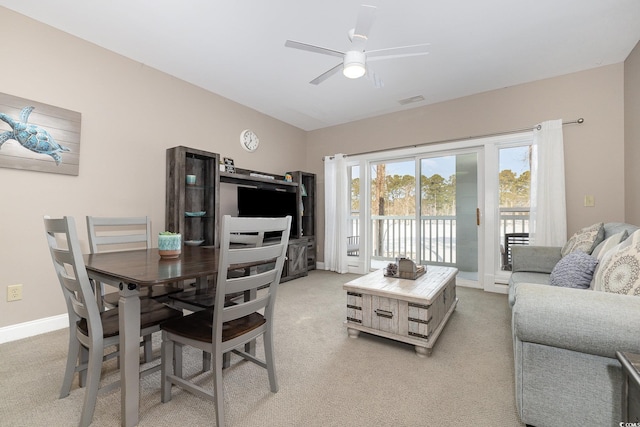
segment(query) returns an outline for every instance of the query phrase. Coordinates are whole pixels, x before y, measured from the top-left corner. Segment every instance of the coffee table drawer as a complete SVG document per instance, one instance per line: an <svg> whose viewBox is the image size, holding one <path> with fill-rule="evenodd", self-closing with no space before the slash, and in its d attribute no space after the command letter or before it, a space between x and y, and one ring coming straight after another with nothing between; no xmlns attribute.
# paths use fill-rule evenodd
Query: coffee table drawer
<svg viewBox="0 0 640 427"><path fill-rule="evenodd" d="M363 299L366 307L366 305L369 299L371 310L368 314L365 309L363 321L364 325L371 327L377 330L394 333L398 333L399 310L398 312L399 301L395 299L369 295L365 295ZM365 323L368 317L369 324Z"/></svg>

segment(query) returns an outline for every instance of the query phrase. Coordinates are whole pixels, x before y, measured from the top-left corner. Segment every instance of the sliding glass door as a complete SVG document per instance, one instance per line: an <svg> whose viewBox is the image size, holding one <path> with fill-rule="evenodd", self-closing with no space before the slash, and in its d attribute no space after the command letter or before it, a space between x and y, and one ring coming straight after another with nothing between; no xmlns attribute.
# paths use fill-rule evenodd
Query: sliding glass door
<svg viewBox="0 0 640 427"><path fill-rule="evenodd" d="M380 268L399 257L407 257L413 260L418 260L418 235L416 215L416 162L414 158L410 159L370 163L370 192L369 209L371 213L370 233L371 251L371 260L372 268Z"/></svg>
<svg viewBox="0 0 640 427"><path fill-rule="evenodd" d="M442 155L416 156L411 158L373 162L369 162L368 209L371 218L367 228L371 269L382 268L399 257L407 257L420 264L453 266L459 269L459 280L469 281L468 285L473 286L478 284L479 205L478 201L479 181L478 164L479 150Z"/></svg>
<svg viewBox="0 0 640 427"><path fill-rule="evenodd" d="M478 161L478 151L464 153L425 157L420 160L420 216L419 220L420 236L420 259L422 264L447 265L457 267L459 271L458 279L468 281L470 286L478 283L480 206L478 198L479 184Z"/></svg>

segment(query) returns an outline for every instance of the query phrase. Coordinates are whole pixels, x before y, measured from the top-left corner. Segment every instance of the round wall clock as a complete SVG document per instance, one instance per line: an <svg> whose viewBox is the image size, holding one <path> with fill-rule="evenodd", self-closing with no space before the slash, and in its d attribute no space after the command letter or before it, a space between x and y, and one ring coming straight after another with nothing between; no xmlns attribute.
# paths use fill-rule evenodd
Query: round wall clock
<svg viewBox="0 0 640 427"><path fill-rule="evenodd" d="M254 152L258 148L259 144L259 139L257 135L253 131L246 129L241 132L240 137L240 143L244 149L250 152Z"/></svg>

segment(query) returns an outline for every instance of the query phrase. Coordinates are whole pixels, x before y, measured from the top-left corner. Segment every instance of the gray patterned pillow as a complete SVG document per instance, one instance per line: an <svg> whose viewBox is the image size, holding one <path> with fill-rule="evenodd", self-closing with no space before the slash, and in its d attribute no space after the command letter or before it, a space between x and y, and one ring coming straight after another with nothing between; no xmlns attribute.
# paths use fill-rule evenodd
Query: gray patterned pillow
<svg viewBox="0 0 640 427"><path fill-rule="evenodd" d="M593 276L598 260L586 253L578 250L578 251L570 253L562 258L553 269L550 275L550 285L555 286L574 288L581 289L586 289L590 287Z"/></svg>
<svg viewBox="0 0 640 427"><path fill-rule="evenodd" d="M581 251L590 254L597 245L604 240L604 223L601 222L582 229L575 233L563 247L561 250L561 254L563 257L575 251Z"/></svg>
<svg viewBox="0 0 640 427"><path fill-rule="evenodd" d="M640 230L635 232L624 241L606 253L602 261L595 278L595 290L628 295L640 296Z"/></svg>

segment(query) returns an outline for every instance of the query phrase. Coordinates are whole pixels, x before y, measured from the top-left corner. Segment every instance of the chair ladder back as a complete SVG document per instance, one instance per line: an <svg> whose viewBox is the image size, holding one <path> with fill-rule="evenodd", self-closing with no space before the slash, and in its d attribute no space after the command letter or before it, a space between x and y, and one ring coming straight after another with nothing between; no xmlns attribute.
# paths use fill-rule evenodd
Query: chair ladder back
<svg viewBox="0 0 640 427"><path fill-rule="evenodd" d="M264 294L266 295L259 296L252 300L235 304L223 308L222 321L225 322L241 318L255 312L268 306L272 297L272 294Z"/></svg>
<svg viewBox="0 0 640 427"><path fill-rule="evenodd" d="M264 232L260 232L251 234L245 233L234 233L230 235L230 243L235 243L239 244L252 245L256 247L262 246L264 239Z"/></svg>
<svg viewBox="0 0 640 427"><path fill-rule="evenodd" d="M268 308L274 301L277 286L280 279L286 253L291 221L291 217L281 218L239 218L226 215L222 221L222 226L219 268L217 278L217 289L213 313L213 342L221 340L222 328L222 323L244 317L264 308L266 313L272 311ZM272 245L236 249L230 247L232 233L257 233L276 232L280 233L279 241ZM265 264L269 270L256 274L235 278L228 278L228 271L232 265L242 264L249 263ZM263 288L264 295L248 301L244 301L232 306L224 307L225 295L248 291L257 292L259 288Z"/></svg>
<svg viewBox="0 0 640 427"><path fill-rule="evenodd" d="M231 267L236 264L251 263L255 263L263 261L275 260L283 250L282 246L287 246L282 244L273 244L275 245L270 245L258 247L251 247L235 249L235 248L228 249L226 254L228 263Z"/></svg>
<svg viewBox="0 0 640 427"><path fill-rule="evenodd" d="M106 249L114 245L130 245L136 243L140 243L139 248L144 249L151 247L151 225L148 217L104 217L86 216L91 253L97 253Z"/></svg>
<svg viewBox="0 0 640 427"><path fill-rule="evenodd" d="M74 218L65 216L61 219L44 218L46 233L52 259L68 308L80 319L87 319L89 335L95 334L102 337L102 326L97 301L86 270L76 231ZM58 244L58 240L65 240L66 248ZM69 313L71 323L72 312ZM98 319L96 322L91 319Z"/></svg>
<svg viewBox="0 0 640 427"><path fill-rule="evenodd" d="M223 292L227 295L231 295L253 289L256 289L268 286L275 281L277 273L276 269L273 268L266 271L254 274L250 276L246 276L235 278L228 278Z"/></svg>

